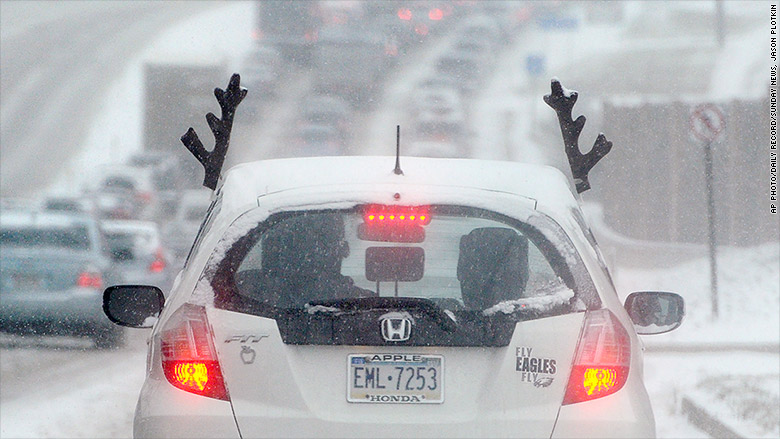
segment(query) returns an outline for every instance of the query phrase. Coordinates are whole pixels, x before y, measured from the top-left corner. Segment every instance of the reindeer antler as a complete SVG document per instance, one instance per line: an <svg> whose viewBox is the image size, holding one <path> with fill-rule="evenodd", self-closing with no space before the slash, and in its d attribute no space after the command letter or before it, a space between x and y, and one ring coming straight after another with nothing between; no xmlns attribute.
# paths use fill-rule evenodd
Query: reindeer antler
<svg viewBox="0 0 780 439"><path fill-rule="evenodd" d="M212 112L206 113L206 120L215 137L215 148L210 152L206 150L192 127L181 137L181 141L203 166L205 171L203 186L215 190L228 148L235 110L247 93L247 89L240 87L240 75L236 73L232 75L226 90L215 88L214 93L216 98L220 105L223 117L219 120Z"/></svg>
<svg viewBox="0 0 780 439"><path fill-rule="evenodd" d="M565 94L561 83L554 78L551 82L551 94L545 95L543 100L556 111L564 141L565 149L576 186L577 193L581 193L589 189L588 173L600 159L604 157L612 148L612 142L608 141L602 132L598 135L593 147L587 154L582 154L578 145L578 139L586 120L581 114L576 120L572 120L572 109L577 100L578 95L575 90Z"/></svg>

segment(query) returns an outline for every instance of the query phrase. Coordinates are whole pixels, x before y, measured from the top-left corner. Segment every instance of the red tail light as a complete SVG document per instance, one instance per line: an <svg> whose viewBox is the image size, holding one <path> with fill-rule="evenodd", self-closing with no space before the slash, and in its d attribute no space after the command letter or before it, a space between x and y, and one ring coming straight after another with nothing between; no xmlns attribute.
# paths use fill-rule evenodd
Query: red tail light
<svg viewBox="0 0 780 439"><path fill-rule="evenodd" d="M138 192L135 194L136 200L144 204L147 204L151 202L153 198L153 194L151 192L147 192L143 191L145 192Z"/></svg>
<svg viewBox="0 0 780 439"><path fill-rule="evenodd" d="M397 13L398 17L402 20L408 21L411 20L412 16L412 12L410 9L406 8L402 8L397 11Z"/></svg>
<svg viewBox="0 0 780 439"><path fill-rule="evenodd" d="M162 272L166 266L166 262L162 252L159 248L155 254L155 260L150 264L148 268L150 272L157 273Z"/></svg>
<svg viewBox="0 0 780 439"><path fill-rule="evenodd" d="M595 399L610 395L622 388L627 379L630 363L630 340L625 329L613 314L605 309L589 312L585 316L583 332L578 344L563 404L571 404Z"/></svg>
<svg viewBox="0 0 780 439"><path fill-rule="evenodd" d="M164 269L166 265L164 260L159 259L155 259L150 265L149 267L149 271L154 273L158 273L164 270Z"/></svg>
<svg viewBox="0 0 780 439"><path fill-rule="evenodd" d="M444 17L444 13L442 9L436 8L429 10L428 18L433 21L437 21L440 20Z"/></svg>
<svg viewBox="0 0 780 439"><path fill-rule="evenodd" d="M103 287L103 282L101 273L94 272L87 270L79 274L77 278L76 283L78 287L89 288L94 288L99 289Z"/></svg>
<svg viewBox="0 0 780 439"><path fill-rule="evenodd" d="M190 304L185 304L174 313L163 329L161 335L161 346L162 366L167 380L174 386L185 391L204 396L224 400L229 400L227 389L224 382L213 341L213 337L206 316L205 308Z"/></svg>

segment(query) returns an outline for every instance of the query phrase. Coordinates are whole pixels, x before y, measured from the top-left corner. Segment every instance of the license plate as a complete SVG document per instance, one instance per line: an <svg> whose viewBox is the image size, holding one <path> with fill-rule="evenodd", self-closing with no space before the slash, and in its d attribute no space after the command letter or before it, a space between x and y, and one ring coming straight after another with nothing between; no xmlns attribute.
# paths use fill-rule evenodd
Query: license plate
<svg viewBox="0 0 780 439"><path fill-rule="evenodd" d="M357 403L399 403L414 404L443 402L443 356L437 355L407 354L349 354L347 362L348 375L347 380L347 401Z"/></svg>

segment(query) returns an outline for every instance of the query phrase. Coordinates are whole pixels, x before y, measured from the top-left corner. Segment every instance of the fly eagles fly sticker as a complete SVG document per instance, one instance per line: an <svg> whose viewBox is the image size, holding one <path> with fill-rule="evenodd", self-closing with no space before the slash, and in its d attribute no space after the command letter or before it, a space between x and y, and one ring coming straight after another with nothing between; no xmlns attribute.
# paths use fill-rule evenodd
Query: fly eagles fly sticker
<svg viewBox="0 0 780 439"><path fill-rule="evenodd" d="M516 370L522 373L520 378L522 382L527 382L532 383L537 387L547 387L552 384L554 377L552 377L556 372L556 359L537 357L533 356L532 347L518 347L516 350Z"/></svg>

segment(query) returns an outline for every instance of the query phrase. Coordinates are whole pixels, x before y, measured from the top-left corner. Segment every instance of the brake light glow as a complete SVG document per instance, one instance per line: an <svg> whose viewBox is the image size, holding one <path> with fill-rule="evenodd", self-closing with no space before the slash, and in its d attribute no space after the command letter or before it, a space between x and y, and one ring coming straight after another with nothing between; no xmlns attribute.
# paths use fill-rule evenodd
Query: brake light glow
<svg viewBox="0 0 780 439"><path fill-rule="evenodd" d="M584 379L582 384L586 391L587 395L597 394L601 392L607 392L617 384L617 374L615 369L611 368L587 368L584 373Z"/></svg>
<svg viewBox="0 0 780 439"><path fill-rule="evenodd" d="M138 192L134 195L138 201L142 203L147 204L151 202L153 198L153 194L151 192L147 192L143 191L145 192Z"/></svg>
<svg viewBox="0 0 780 439"><path fill-rule="evenodd" d="M363 215L364 222L372 226L383 226L426 225L430 223L431 219L428 206L396 206L372 205L365 209Z"/></svg>
<svg viewBox="0 0 780 439"><path fill-rule="evenodd" d="M572 368L563 403L564 405L587 401L613 394L622 388L627 380L630 363L630 341L627 331L612 313L605 309L586 313L582 334L577 347Z"/></svg>
<svg viewBox="0 0 780 439"><path fill-rule="evenodd" d="M159 259L155 259L150 265L149 267L149 271L154 273L158 273L164 270L165 266L165 262L164 261Z"/></svg>
<svg viewBox="0 0 780 439"><path fill-rule="evenodd" d="M161 272L165 269L166 265L165 259L162 252L159 248L155 253L155 260L150 264L148 268L150 272L157 273Z"/></svg>
<svg viewBox="0 0 780 439"><path fill-rule="evenodd" d="M225 385L213 340L213 336L208 323L204 307L190 304L185 304L176 311L167 322L161 333L161 354L163 371L168 381L174 386L185 391L199 395L224 400L229 400L227 389Z"/></svg>
<svg viewBox="0 0 780 439"><path fill-rule="evenodd" d="M398 10L397 14L400 19L406 21L411 20L412 16L412 13L410 9L406 8L402 8Z"/></svg>
<svg viewBox="0 0 780 439"><path fill-rule="evenodd" d="M98 288L98 289L103 287L103 282L102 277L100 273L88 271L83 271L77 278L76 283L78 287L89 288Z"/></svg>
<svg viewBox="0 0 780 439"><path fill-rule="evenodd" d="M185 387L194 389L196 388L201 391L205 390L205 386L208 382L208 368L205 363L197 362L183 362L175 364L174 368L174 377L178 383Z"/></svg>
<svg viewBox="0 0 780 439"><path fill-rule="evenodd" d="M435 21L441 20L443 18L444 14L443 10L438 8L435 8L430 10L428 16L430 20Z"/></svg>

